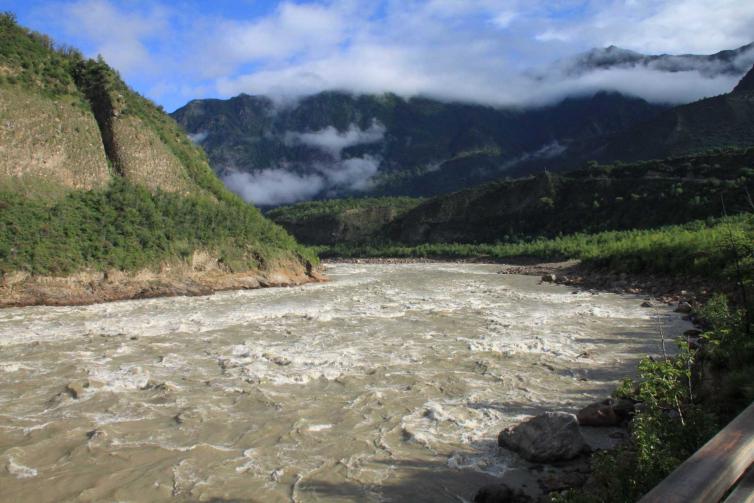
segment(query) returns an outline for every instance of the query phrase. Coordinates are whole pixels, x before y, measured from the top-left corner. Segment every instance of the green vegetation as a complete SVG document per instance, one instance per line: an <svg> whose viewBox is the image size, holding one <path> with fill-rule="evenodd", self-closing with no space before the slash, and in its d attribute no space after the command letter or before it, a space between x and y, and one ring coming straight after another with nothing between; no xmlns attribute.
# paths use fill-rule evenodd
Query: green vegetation
<svg viewBox="0 0 754 503"><path fill-rule="evenodd" d="M34 274L63 275L86 269L110 269L133 270L178 261L189 261L195 251L206 251L219 257L222 268L231 271L263 269L288 261L316 263L318 258L308 249L298 245L283 229L263 217L259 211L228 191L213 173L202 150L190 142L178 125L158 106L131 90L102 59L86 60L76 49L56 48L50 38L18 26L12 13L1 13L0 18L0 91L3 98L17 105L5 118L15 126L4 130L5 157L0 162L0 273L23 270ZM37 120L40 116L63 125L56 127ZM33 147L39 159L29 159L28 153Z"/></svg>
<svg viewBox="0 0 754 503"><path fill-rule="evenodd" d="M353 198L333 199L318 201L310 201L288 206L279 207L266 212L267 216L278 222L285 222L302 221L314 217L326 215L333 216L349 210L357 210L371 208L393 208L397 216L417 206L425 200L421 198L401 197L380 197L378 198Z"/></svg>
<svg viewBox="0 0 754 503"><path fill-rule="evenodd" d="M421 199L403 197L358 198L307 202L268 211L267 215L294 235L302 242L309 244L332 245L337 243L362 242L380 234L385 226L421 203Z"/></svg>
<svg viewBox="0 0 754 503"><path fill-rule="evenodd" d="M76 93L76 89L72 75L72 66L82 58L81 53L74 49L66 47L56 49L52 40L49 36L17 26L14 14L4 11L0 16L0 84L6 83L27 88L34 88L52 96Z"/></svg>
<svg viewBox="0 0 754 503"><path fill-rule="evenodd" d="M354 245L348 244L314 247L322 257L402 257L425 258L483 258L502 261L506 259L523 256L549 260L581 259L585 264L618 272L718 277L723 272L733 273L729 244L732 239L740 248L754 241L754 216L746 214L739 216L701 221L649 230L611 231L593 234L580 233L549 239L490 244L435 243L412 246L401 244Z"/></svg>
<svg viewBox="0 0 754 503"><path fill-rule="evenodd" d="M627 164L618 163L607 165L592 163L581 169L562 174L544 173L536 176L502 180L422 201L414 206L410 199L379 226L372 225L372 232L341 234L333 242L323 239L334 231L317 218L324 214L334 217L348 217L351 227L366 225L374 216L368 212L354 213L352 203L335 200L307 203L272 211L268 214L303 242L314 245L339 243L347 245L394 242L410 245L428 243L515 243L539 237L549 238L580 232L595 233L608 230L647 229L751 210L748 194L754 193L754 148L744 149L716 149L697 155ZM394 199L370 198L358 200L388 207Z"/></svg>
<svg viewBox="0 0 754 503"><path fill-rule="evenodd" d="M173 259L190 259L194 250L209 250L217 253L223 265L233 271L264 268L279 259L293 259L317 263L317 258L311 251L298 245L283 229L262 217L258 210L238 200L219 204L209 197L185 196L159 191L153 193L117 177L105 191L73 191L60 200L50 204L13 193L0 193L0 273L21 270L36 274L62 275L86 268L105 270L111 268L130 270L151 266Z"/></svg>
<svg viewBox="0 0 754 503"><path fill-rule="evenodd" d="M685 341L679 341L679 352L674 356L655 359L647 358L639 364L639 382L627 380L615 391L617 396L630 398L643 404L632 420L630 442L617 450L600 452L593 458L594 482L588 489L571 491L555 497L553 501L563 503L629 503L637 500L663 479L754 400L754 326L751 321L753 302L731 304L726 296L718 294L697 312L706 327L700 338L705 341L704 350L693 352ZM751 288L754 268L750 262L742 265L736 278L744 288ZM752 258L753 246L749 241L748 258ZM707 374L704 381L699 379L703 367Z"/></svg>

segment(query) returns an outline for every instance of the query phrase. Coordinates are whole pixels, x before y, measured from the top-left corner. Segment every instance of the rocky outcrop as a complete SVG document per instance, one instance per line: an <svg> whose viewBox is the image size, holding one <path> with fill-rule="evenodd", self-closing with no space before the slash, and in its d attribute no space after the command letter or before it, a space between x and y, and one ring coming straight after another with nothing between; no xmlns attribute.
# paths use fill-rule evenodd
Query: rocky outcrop
<svg viewBox="0 0 754 503"><path fill-rule="evenodd" d="M589 450L587 445L579 429L579 424L576 416L572 414L563 412L545 412L526 421L512 428L508 428L500 432L498 439L498 444L519 454L528 461L546 463L572 459Z"/></svg>
<svg viewBox="0 0 754 503"><path fill-rule="evenodd" d="M112 126L113 146L116 152L121 174L130 181L153 190L158 189L171 192L188 192L191 183L182 164L178 159L161 140L157 134L140 118L133 116L123 116L113 119Z"/></svg>

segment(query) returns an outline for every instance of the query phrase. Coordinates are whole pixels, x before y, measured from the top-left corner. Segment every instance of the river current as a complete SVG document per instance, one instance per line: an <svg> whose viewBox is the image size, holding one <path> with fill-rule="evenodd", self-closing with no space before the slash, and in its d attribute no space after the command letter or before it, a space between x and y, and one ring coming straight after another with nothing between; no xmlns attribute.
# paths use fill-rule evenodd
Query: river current
<svg viewBox="0 0 754 503"><path fill-rule="evenodd" d="M149 299L79 307L37 307L0 310L0 501L36 502L79 501L256 501L261 502L470 501L477 488L522 462L495 446L498 431L542 410L574 410L608 394L621 377L631 375L640 357L660 352L660 328L669 340L689 326L668 308L642 308L640 297L578 291L561 285L541 284L536 277L497 274L499 266L459 264L337 265L328 267L330 282L299 287L218 293L209 297Z"/></svg>

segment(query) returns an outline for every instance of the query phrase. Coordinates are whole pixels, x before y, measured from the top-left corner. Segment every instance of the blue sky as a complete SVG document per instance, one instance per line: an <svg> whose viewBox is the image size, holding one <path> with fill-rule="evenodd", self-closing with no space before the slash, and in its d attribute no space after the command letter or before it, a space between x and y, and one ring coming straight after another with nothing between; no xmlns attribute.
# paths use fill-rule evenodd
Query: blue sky
<svg viewBox="0 0 754 503"><path fill-rule="evenodd" d="M23 25L50 34L57 42L78 47L90 56L103 55L136 90L172 110L195 98L232 96L242 92L274 95L282 100L327 89L373 92L393 91L406 96L419 95L503 105L552 101L567 94L602 86L665 101L682 101L729 90L732 79L709 79L693 72L669 80L655 74L600 74L577 79L531 79L532 75L546 72L579 52L612 44L646 53L710 53L754 42L754 3L750 0L431 0L232 1L92 0L0 0L0 10L13 10Z"/></svg>

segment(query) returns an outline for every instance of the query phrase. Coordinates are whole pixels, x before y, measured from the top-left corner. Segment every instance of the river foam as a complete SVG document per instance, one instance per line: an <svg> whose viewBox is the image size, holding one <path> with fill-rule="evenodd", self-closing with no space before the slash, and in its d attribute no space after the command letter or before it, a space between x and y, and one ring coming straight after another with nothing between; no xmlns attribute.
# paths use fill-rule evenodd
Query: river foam
<svg viewBox="0 0 754 503"><path fill-rule="evenodd" d="M45 501L102 500L199 501L217 499L276 501L469 501L475 488L523 462L497 449L495 438L500 429L544 409L572 410L608 392L618 379L631 373L639 357L659 352L658 324L669 338L688 327L669 308L645 309L637 297L572 291L564 286L539 283L536 277L497 275L497 266L460 264L338 265L329 268L330 282L294 288L225 292L206 297L150 299L80 307L36 307L0 310L0 499Z"/></svg>

